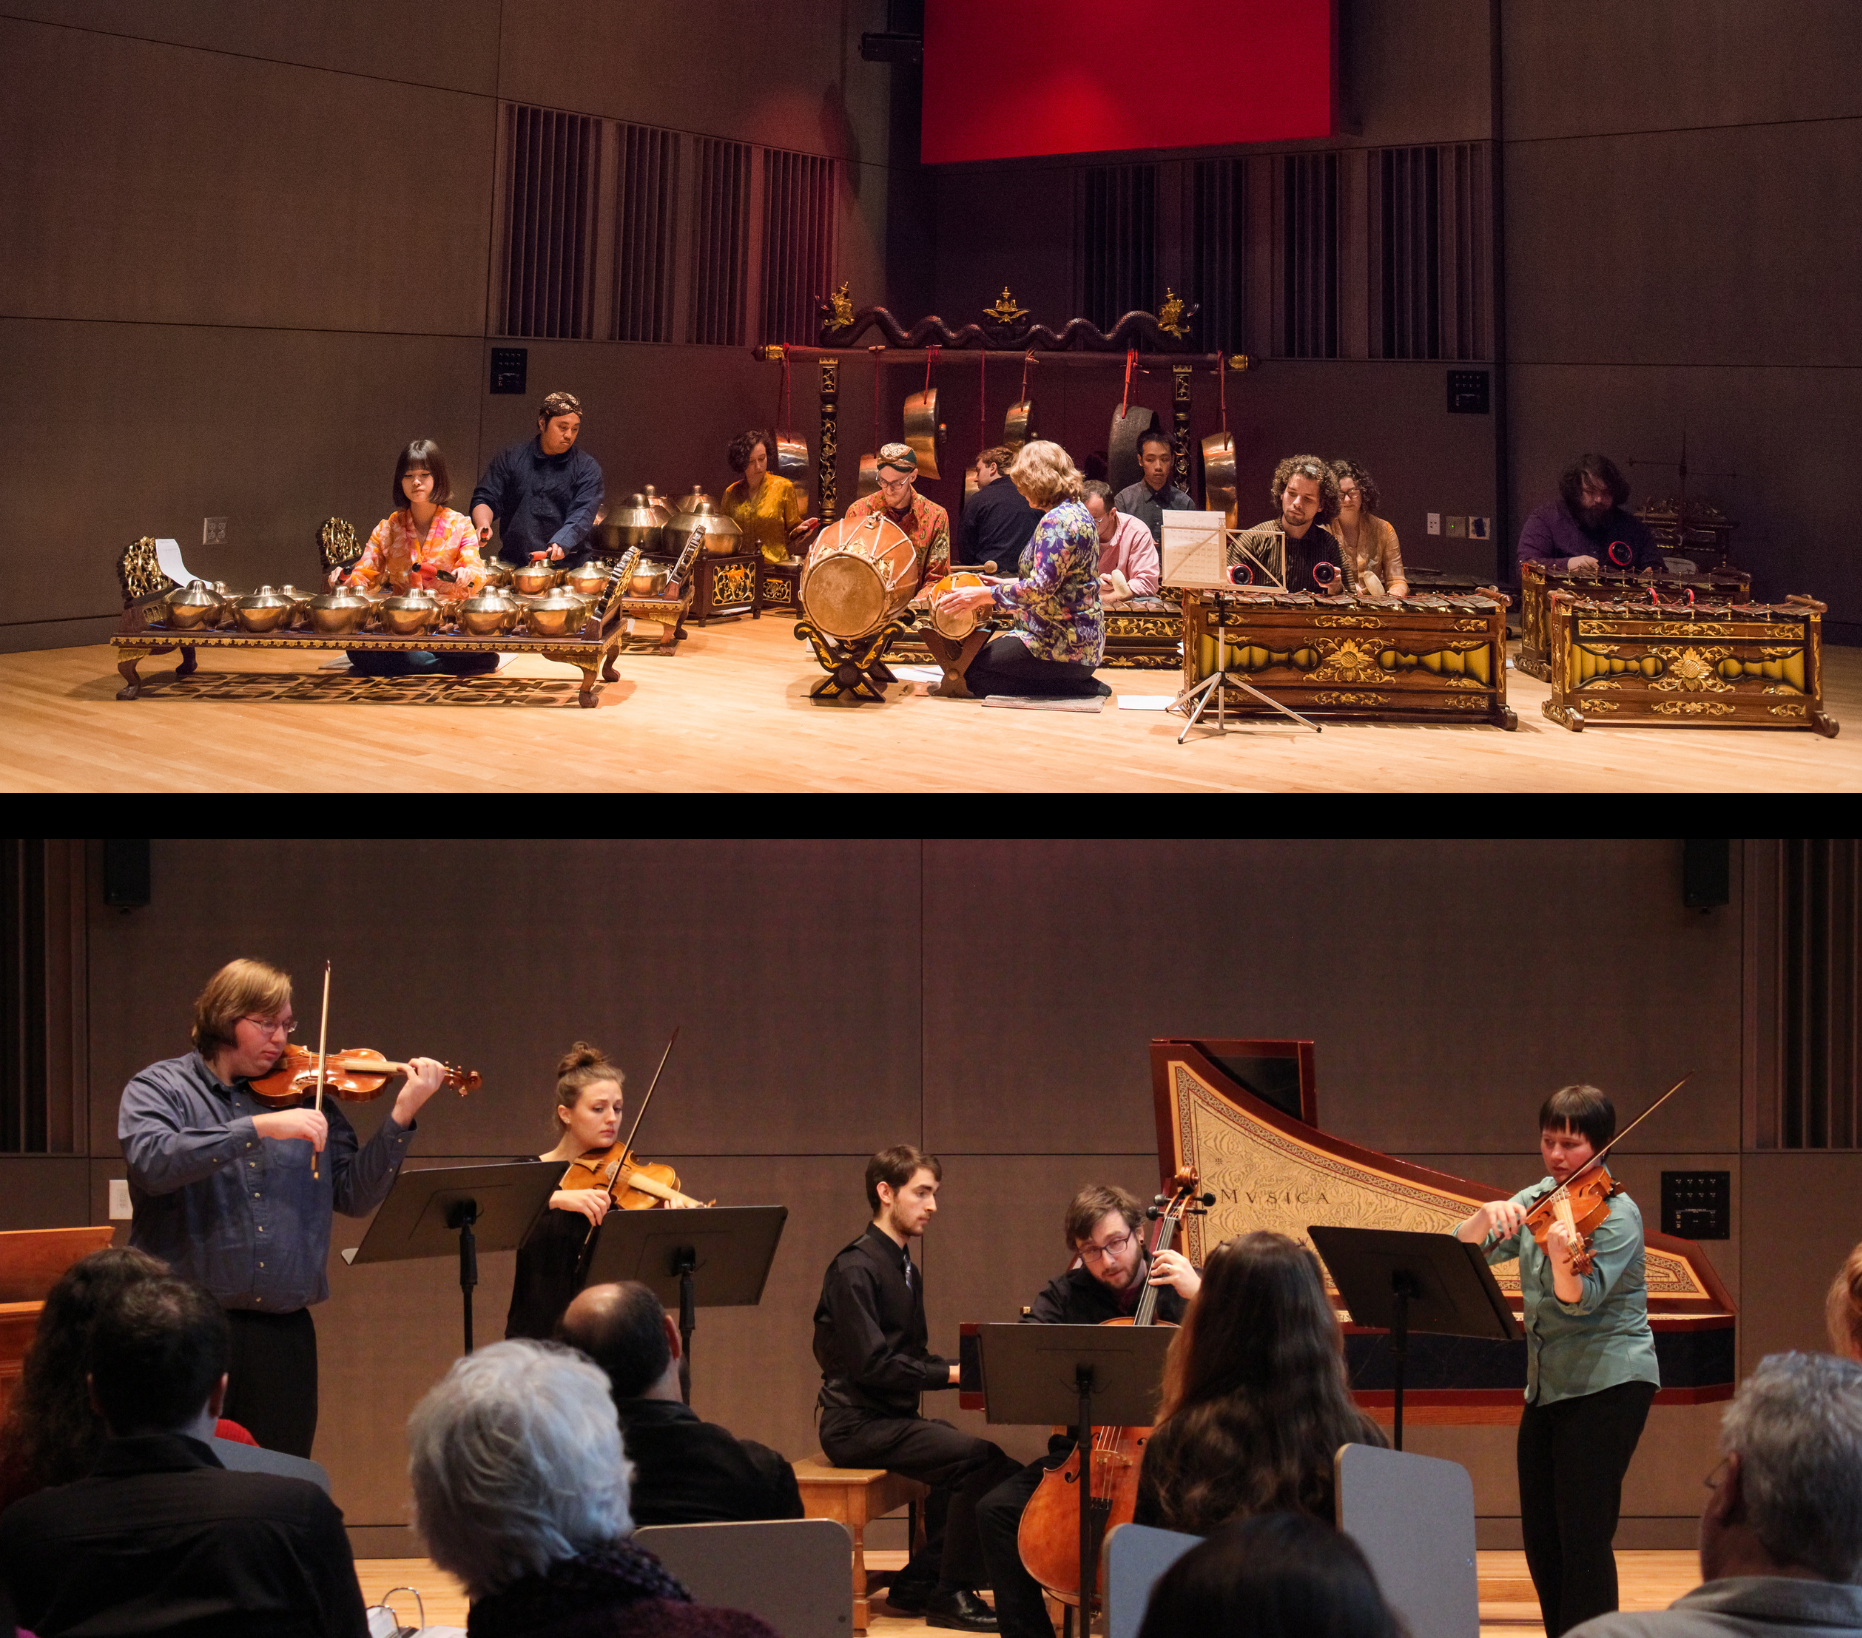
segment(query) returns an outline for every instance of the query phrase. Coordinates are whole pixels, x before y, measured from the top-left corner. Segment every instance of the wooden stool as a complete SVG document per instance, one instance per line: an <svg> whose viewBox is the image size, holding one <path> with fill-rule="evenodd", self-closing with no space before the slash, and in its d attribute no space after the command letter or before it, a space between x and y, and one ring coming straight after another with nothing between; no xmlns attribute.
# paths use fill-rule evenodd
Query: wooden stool
<svg viewBox="0 0 1862 1638"><path fill-rule="evenodd" d="M831 1519L842 1523L852 1535L852 1575L853 1623L856 1634L868 1630L869 1606L864 1558L864 1530L867 1523L926 1497L929 1492L927 1485L883 1469L834 1467L816 1458L792 1463L808 1519Z"/></svg>

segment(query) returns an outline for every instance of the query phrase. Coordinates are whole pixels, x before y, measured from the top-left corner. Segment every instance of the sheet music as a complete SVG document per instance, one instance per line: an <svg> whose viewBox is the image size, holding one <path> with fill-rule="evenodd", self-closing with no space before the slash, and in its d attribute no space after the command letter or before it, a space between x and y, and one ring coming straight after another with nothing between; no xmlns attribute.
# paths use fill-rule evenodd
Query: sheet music
<svg viewBox="0 0 1862 1638"><path fill-rule="evenodd" d="M1185 588L1228 587L1225 513L1182 510L1163 513L1162 584Z"/></svg>
<svg viewBox="0 0 1862 1638"><path fill-rule="evenodd" d="M177 541L173 539L157 539L155 543L158 565L164 574L184 588L197 578L184 564Z"/></svg>

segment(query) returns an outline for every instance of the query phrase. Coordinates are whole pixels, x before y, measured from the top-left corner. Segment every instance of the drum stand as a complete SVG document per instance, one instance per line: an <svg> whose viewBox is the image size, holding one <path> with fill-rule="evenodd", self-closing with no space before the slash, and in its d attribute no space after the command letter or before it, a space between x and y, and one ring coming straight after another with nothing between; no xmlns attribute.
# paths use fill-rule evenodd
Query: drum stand
<svg viewBox="0 0 1862 1638"><path fill-rule="evenodd" d="M1216 626L1217 662L1215 671L1207 678L1180 693L1168 709L1179 710L1195 699L1196 703L1179 737L1179 744L1183 744L1190 730L1197 725L1213 693L1218 707L1217 722L1218 730L1225 734L1227 725L1223 682L1231 683L1316 734L1322 732L1321 726L1267 695L1241 676L1227 669L1226 627Z"/></svg>
<svg viewBox="0 0 1862 1638"><path fill-rule="evenodd" d="M806 620L796 622L794 635L809 642L820 665L828 674L810 690L810 698L836 698L846 695L883 702L885 685L898 680L883 661L885 651L904 629L904 622L894 618L867 635L850 641L828 635Z"/></svg>

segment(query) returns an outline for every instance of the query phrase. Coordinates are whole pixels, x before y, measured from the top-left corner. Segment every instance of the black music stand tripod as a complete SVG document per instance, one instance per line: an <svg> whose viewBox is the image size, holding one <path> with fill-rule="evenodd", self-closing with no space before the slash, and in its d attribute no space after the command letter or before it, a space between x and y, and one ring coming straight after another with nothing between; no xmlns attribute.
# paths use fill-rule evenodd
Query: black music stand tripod
<svg viewBox="0 0 1862 1638"><path fill-rule="evenodd" d="M1151 1425L1155 1420L1166 1355L1175 1328L1152 1326L989 1324L980 1328L979 1344L987 1420L991 1423L1033 1425L1071 1424L1081 1458L1080 1509L1080 1638L1089 1635L1108 1497L1092 1497L1092 1452L1095 1427Z"/></svg>
<svg viewBox="0 0 1862 1638"><path fill-rule="evenodd" d="M1394 1449L1402 1450L1404 1386L1408 1339L1411 1332L1516 1341L1524 1335L1479 1246L1447 1234L1316 1225L1307 1228L1356 1325L1390 1332L1394 1369Z"/></svg>
<svg viewBox="0 0 1862 1638"><path fill-rule="evenodd" d="M669 1310L677 1306L682 1347L680 1374L685 1399L689 1405L691 1342L699 1306L754 1306L759 1303L789 1210L785 1205L610 1211L600 1226L582 1285L634 1280L651 1288Z"/></svg>
<svg viewBox="0 0 1862 1638"><path fill-rule="evenodd" d="M514 1250L527 1235L560 1183L560 1168L526 1161L467 1167L402 1170L357 1247L342 1250L341 1256L350 1265L457 1254L462 1297L464 1352L473 1352L473 1291L478 1281L477 1252Z"/></svg>

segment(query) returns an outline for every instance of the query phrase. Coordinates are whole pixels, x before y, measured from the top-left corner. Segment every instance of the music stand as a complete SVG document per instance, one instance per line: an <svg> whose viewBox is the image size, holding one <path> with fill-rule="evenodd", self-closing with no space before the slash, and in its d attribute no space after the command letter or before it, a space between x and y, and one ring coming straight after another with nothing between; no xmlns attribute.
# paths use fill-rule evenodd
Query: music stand
<svg viewBox="0 0 1862 1638"><path fill-rule="evenodd" d="M473 1289L478 1282L476 1252L514 1250L524 1239L559 1185L561 1170L532 1160L466 1167L402 1170L358 1246L342 1250L342 1258L350 1265L457 1254L462 1297L465 1353L473 1352Z"/></svg>
<svg viewBox="0 0 1862 1638"><path fill-rule="evenodd" d="M1080 1635L1091 1633L1091 1601L1096 1592L1099 1532L1094 1529L1091 1489L1094 1426L1147 1426L1154 1423L1172 1327L1011 1324L988 1324L979 1328L980 1359L988 1422L1015 1424L1070 1424L1075 1430L1083 1480L1080 1484Z"/></svg>
<svg viewBox="0 0 1862 1638"><path fill-rule="evenodd" d="M1394 1448L1402 1450L1404 1374L1408 1337L1411 1332L1515 1341L1524 1335L1479 1246L1448 1234L1314 1225L1307 1230L1356 1324L1390 1333L1394 1370Z"/></svg>
<svg viewBox="0 0 1862 1638"><path fill-rule="evenodd" d="M759 1303L788 1212L786 1205L669 1210L613 1211L602 1221L583 1285L635 1280L650 1287L669 1310L677 1303L682 1347L681 1386L689 1404L691 1342L698 1306L754 1306Z"/></svg>

